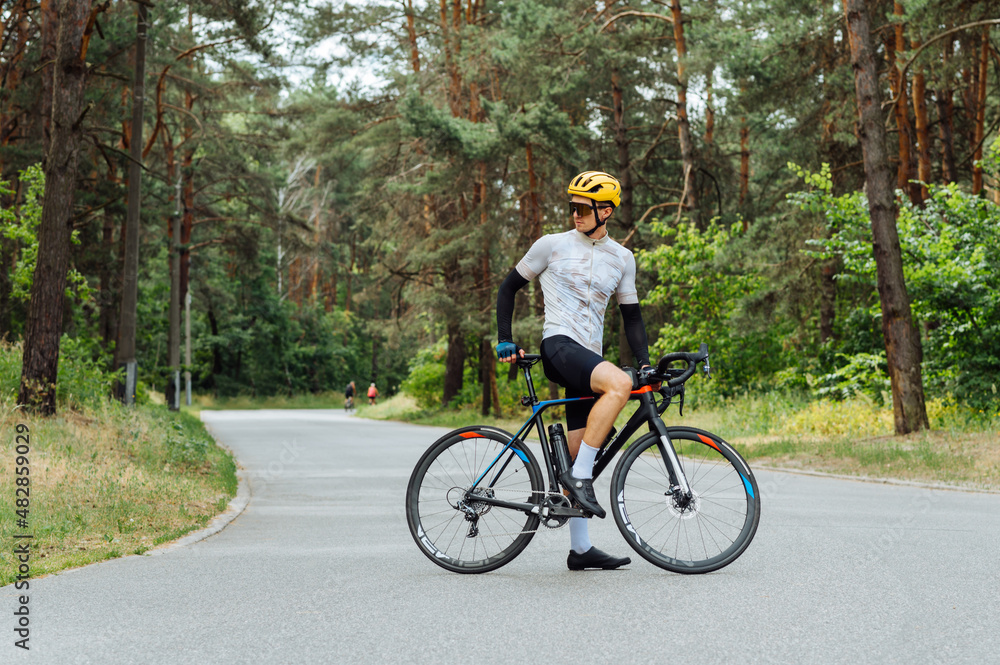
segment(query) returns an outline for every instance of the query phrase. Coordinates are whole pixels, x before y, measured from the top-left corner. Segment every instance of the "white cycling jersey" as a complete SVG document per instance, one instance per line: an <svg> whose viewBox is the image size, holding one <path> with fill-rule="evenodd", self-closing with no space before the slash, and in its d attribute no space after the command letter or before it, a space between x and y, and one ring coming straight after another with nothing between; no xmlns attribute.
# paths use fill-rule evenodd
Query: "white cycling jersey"
<svg viewBox="0 0 1000 665"><path fill-rule="evenodd" d="M603 355L603 335L604 317L611 294L614 293L619 304L638 304L635 282L636 269L634 257L630 251L606 235L598 240L593 240L580 231L572 230L562 233L546 235L535 242L516 267L519 274L529 281L537 276L543 291L545 307L543 339L557 335L566 335L598 354Z"/></svg>

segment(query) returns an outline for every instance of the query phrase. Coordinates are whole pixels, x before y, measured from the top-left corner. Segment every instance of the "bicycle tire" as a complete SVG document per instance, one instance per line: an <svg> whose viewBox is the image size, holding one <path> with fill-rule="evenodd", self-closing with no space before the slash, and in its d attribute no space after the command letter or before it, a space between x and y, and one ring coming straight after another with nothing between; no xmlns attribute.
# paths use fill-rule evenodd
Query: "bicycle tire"
<svg viewBox="0 0 1000 665"><path fill-rule="evenodd" d="M528 545L538 527L539 515L483 504L476 506L478 534L472 535L472 522L456 504L466 491L502 451L513 435L493 427L473 426L449 432L429 447L413 469L406 493L406 514L410 533L421 551L434 563L450 571L460 573L482 573L494 570L510 562ZM526 445L518 439L491 471L490 480L479 484L484 491L491 491L496 498L525 503L541 503L544 495L542 470Z"/></svg>
<svg viewBox="0 0 1000 665"><path fill-rule="evenodd" d="M760 496L754 475L740 454L721 438L706 431L688 427L671 427L667 429L695 498L692 504L682 509L666 491L669 487L667 468L658 450L659 438L655 433L647 434L627 449L614 471L611 490L612 510L618 527L627 542L646 560L666 570L683 574L703 574L723 568L737 559L747 548L755 535L760 519Z"/></svg>

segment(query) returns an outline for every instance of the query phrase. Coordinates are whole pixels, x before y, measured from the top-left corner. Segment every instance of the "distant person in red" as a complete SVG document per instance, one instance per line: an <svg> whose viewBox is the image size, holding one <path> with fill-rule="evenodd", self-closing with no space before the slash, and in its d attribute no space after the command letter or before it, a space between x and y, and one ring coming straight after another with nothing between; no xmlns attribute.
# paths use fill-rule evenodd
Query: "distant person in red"
<svg viewBox="0 0 1000 665"><path fill-rule="evenodd" d="M375 405L379 392L374 382L372 382L368 390L367 395L369 399L369 405Z"/></svg>

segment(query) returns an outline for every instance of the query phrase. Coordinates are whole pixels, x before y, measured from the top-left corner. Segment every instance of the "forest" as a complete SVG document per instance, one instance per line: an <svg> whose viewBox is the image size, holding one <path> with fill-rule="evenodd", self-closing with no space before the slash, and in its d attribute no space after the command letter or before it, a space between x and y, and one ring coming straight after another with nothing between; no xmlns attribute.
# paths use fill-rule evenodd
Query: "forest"
<svg viewBox="0 0 1000 665"><path fill-rule="evenodd" d="M863 396L893 405L897 434L930 427L924 403L943 400L990 419L1000 411L1000 20L990 0L631 0L483 0L395 1L283 0L3 0L0 16L0 342L23 359L12 399L44 414L57 412L62 368L80 363L108 379L93 389L128 397L131 361L136 399L173 391L179 372L188 372L196 394L263 396L340 392L349 381L376 382L384 396L404 391L429 409L466 407L495 415L513 409L517 387L495 361L497 287L535 239L572 228L566 205L568 179L584 170L606 170L622 182L622 201L608 226L611 236L636 254L639 292L653 356L710 344L717 397L793 390L817 400ZM541 340L542 294L536 283L517 295L514 339L531 352ZM606 314L605 358L622 365L633 361L614 305Z"/></svg>

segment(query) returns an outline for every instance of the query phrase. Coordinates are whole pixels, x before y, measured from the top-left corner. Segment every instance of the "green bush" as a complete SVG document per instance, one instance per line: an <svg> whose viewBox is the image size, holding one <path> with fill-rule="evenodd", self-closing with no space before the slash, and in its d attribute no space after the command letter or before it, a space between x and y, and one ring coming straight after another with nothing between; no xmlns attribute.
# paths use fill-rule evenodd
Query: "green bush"
<svg viewBox="0 0 1000 665"><path fill-rule="evenodd" d="M100 360L102 351L97 340L64 336L61 341L57 380L57 406L77 409L84 406L96 407L110 398L117 374L104 369ZM15 404L19 390L22 367L23 346L21 342L13 343L0 342L0 403ZM138 392L137 403L143 403L149 398L145 392Z"/></svg>
<svg viewBox="0 0 1000 665"><path fill-rule="evenodd" d="M940 395L950 395L977 410L996 412L1000 407L996 392L1000 366L1000 207L988 200L965 192L955 184L928 187L930 198L921 206L914 205L901 193L897 225L903 261L904 276L915 323L923 332L923 374L926 386ZM818 175L790 165L812 189L788 195L803 210L823 212L830 237L812 241L816 259L838 259L843 267L839 281L862 294L848 318L859 325L844 327L843 347L833 349L832 359L840 359L828 374L843 377L848 375L873 387L883 381L881 363L856 360L885 349L881 337L880 312L867 199L862 191L833 197L828 165Z"/></svg>
<svg viewBox="0 0 1000 665"><path fill-rule="evenodd" d="M879 353L860 353L852 355L837 354L841 361L835 370L811 381L810 385L816 397L823 399L845 400L858 395L865 395L877 406L881 407L884 403L886 394L890 394L891 389L885 352Z"/></svg>
<svg viewBox="0 0 1000 665"><path fill-rule="evenodd" d="M402 386L404 392L413 397L421 408L430 409L440 407L442 397L445 372L445 365L441 363L426 363L414 367Z"/></svg>
<svg viewBox="0 0 1000 665"><path fill-rule="evenodd" d="M0 404L13 404L16 400L20 383L22 356L21 343L12 344L0 339Z"/></svg>
<svg viewBox="0 0 1000 665"><path fill-rule="evenodd" d="M732 263L725 255L725 250L739 231L726 229L713 220L703 232L690 222L683 222L674 228L655 220L651 227L667 242L650 250L637 252L637 261L641 269L657 275L657 283L642 305L661 306L668 310L667 318L650 350L652 359L671 351L695 351L703 341L709 345L712 366L716 367L714 389L723 394L734 394L748 387L766 383L783 365L782 331L773 322L751 329L734 321L742 302L753 297L764 284L762 276Z"/></svg>
<svg viewBox="0 0 1000 665"><path fill-rule="evenodd" d="M116 379L116 373L104 370L102 356L103 352L97 340L88 338L73 338L65 335L61 338L57 386L57 403L69 406L87 405L92 406L110 398Z"/></svg>
<svg viewBox="0 0 1000 665"><path fill-rule="evenodd" d="M445 359L447 347L444 340L440 340L432 346L418 351L411 362L408 376L402 383L401 387L404 392L414 398L422 409L432 409L440 407L442 398L445 372Z"/></svg>

